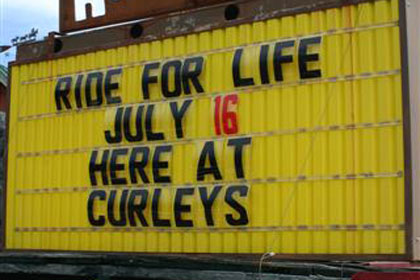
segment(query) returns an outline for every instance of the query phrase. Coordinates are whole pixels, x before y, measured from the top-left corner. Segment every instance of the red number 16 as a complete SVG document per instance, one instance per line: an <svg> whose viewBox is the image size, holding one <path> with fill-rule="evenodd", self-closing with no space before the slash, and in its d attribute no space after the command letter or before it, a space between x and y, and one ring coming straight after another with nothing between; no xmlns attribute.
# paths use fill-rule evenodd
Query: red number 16
<svg viewBox="0 0 420 280"><path fill-rule="evenodd" d="M238 102L238 94L231 94L233 95L221 96L217 96L215 99L215 114L214 118L215 124L216 135L221 135L222 133L221 124L223 124L223 134L229 135L238 133L237 117L236 106Z"/></svg>

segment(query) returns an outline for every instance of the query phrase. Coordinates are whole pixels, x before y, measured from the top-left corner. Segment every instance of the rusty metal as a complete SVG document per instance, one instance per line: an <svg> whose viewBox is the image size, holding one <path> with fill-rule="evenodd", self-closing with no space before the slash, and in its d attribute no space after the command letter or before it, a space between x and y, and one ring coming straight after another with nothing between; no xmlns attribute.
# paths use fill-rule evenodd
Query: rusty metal
<svg viewBox="0 0 420 280"><path fill-rule="evenodd" d="M156 1L144 0L104 0L105 4L105 15L93 17L92 12L92 5L88 2L85 7L86 20L76 21L76 9L75 0L60 0L60 32L69 32L98 27L129 21L142 19L158 15L202 7L229 2L230 0L160 0Z"/></svg>
<svg viewBox="0 0 420 280"><path fill-rule="evenodd" d="M414 254L413 245L415 241L413 237L414 224L413 223L414 218L413 207L414 207L412 198L413 196L413 164L412 158L413 150L411 140L412 134L411 117L411 113L410 86L409 54L408 43L407 11L406 9L407 5L407 0L400 0L399 5L400 17L399 21L400 29L400 43L401 47L400 50L402 61L402 81L403 103L404 147L404 153L405 179L406 177L405 186L405 217L407 229L405 234L406 244L406 254L412 259L414 259Z"/></svg>
<svg viewBox="0 0 420 280"><path fill-rule="evenodd" d="M60 36L60 33L50 33L47 40L43 41L20 45L17 50L17 60L12 64L19 64L59 58L101 50L164 39L198 32L202 32L241 24L301 13L337 7L365 2L371 2L375 0L264 0L242 1L229 1L224 5L218 5L207 8L196 9L186 12L149 18L139 23L125 24L82 33ZM226 19L227 13L232 5L238 9L237 17ZM132 37L132 29L141 26L141 36Z"/></svg>
<svg viewBox="0 0 420 280"><path fill-rule="evenodd" d="M4 52L11 48L11 46L6 46L8 45L4 46L0 46L0 53Z"/></svg>

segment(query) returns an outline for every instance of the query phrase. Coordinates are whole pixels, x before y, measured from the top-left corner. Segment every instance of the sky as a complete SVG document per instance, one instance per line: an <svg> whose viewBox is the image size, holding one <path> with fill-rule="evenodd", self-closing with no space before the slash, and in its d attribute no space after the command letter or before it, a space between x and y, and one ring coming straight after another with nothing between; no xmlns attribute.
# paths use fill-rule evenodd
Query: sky
<svg viewBox="0 0 420 280"><path fill-rule="evenodd" d="M17 36L22 36L30 32L32 28L39 29L37 39L40 40L50 32L53 31L58 31L59 19L59 0L0 0L0 45L11 45L11 40ZM14 48L7 52L8 56L4 53L0 54L0 64L7 65L8 61L14 60L15 54L15 48Z"/></svg>
<svg viewBox="0 0 420 280"><path fill-rule="evenodd" d="M50 32L55 31L59 31L59 0L0 0L0 45L12 45L11 40L17 36L23 36L29 33L34 28L39 30L37 40L42 40ZM85 4L88 2L93 5L92 13L94 17L105 14L105 5L104 0L75 0L76 12L76 20L85 19ZM7 63L15 58L15 47L6 53L0 54L0 64L7 65Z"/></svg>

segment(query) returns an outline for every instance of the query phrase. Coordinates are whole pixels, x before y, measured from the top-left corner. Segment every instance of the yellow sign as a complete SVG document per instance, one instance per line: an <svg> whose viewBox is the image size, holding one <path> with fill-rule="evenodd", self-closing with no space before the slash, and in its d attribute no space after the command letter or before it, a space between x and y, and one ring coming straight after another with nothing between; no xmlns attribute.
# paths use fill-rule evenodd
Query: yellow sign
<svg viewBox="0 0 420 280"><path fill-rule="evenodd" d="M9 143L6 248L21 249L188 253L363 254L405 254L405 245L402 101L398 14L398 0L383 0L370 3L252 23L218 30L32 64L13 67Z"/></svg>

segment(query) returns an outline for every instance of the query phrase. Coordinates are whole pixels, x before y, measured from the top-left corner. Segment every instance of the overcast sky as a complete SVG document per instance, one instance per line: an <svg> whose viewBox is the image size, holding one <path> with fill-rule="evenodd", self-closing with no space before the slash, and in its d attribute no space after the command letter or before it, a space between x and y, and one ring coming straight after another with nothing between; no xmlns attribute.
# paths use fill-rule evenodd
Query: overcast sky
<svg viewBox="0 0 420 280"><path fill-rule="evenodd" d="M0 45L11 45L12 38L25 35L33 28L39 29L39 33L37 39L41 39L51 31L58 31L58 4L59 0L0 0ZM0 55L0 63L4 65L10 60L14 60L15 49L10 50L7 57L4 53Z"/></svg>
<svg viewBox="0 0 420 280"><path fill-rule="evenodd" d="M29 33L32 28L38 29L39 31L37 39L40 40L44 38L50 31L59 31L59 0L0 0L0 45L11 45L11 40L17 36L23 36ZM92 12L94 17L105 13L105 7L104 0L76 0L76 17L82 19L85 17L84 7L87 2L93 4ZM7 61L14 60L15 54L15 47L6 54L0 54L0 64L7 64Z"/></svg>

